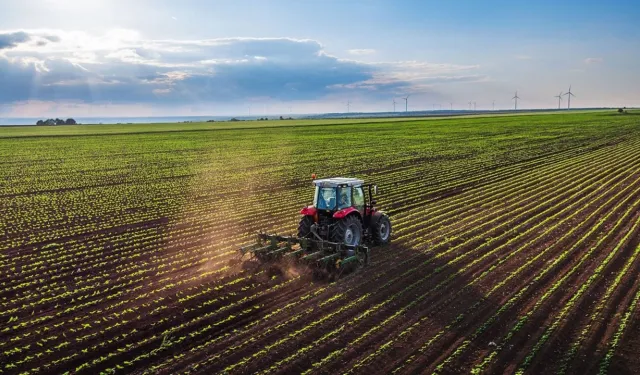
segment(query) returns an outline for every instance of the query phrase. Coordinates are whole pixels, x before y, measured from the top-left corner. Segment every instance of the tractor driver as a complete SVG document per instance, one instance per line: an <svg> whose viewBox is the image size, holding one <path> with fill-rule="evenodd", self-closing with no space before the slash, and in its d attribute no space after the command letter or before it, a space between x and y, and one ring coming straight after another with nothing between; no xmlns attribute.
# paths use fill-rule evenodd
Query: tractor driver
<svg viewBox="0 0 640 375"><path fill-rule="evenodd" d="M350 198L348 192L348 188L340 188L340 195L339 208L345 208L350 206L351 205Z"/></svg>

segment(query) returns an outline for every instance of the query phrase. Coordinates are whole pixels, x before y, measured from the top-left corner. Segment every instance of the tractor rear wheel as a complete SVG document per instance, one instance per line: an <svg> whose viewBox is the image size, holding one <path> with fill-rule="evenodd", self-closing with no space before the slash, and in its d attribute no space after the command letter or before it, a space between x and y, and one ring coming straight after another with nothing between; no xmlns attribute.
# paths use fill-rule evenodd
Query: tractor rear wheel
<svg viewBox="0 0 640 375"><path fill-rule="evenodd" d="M298 237L301 238L311 238L312 236L311 227L314 223L313 217L309 216L303 216L300 221L298 229Z"/></svg>
<svg viewBox="0 0 640 375"><path fill-rule="evenodd" d="M388 215L382 215L379 219L373 226L371 230L373 241L376 245L383 245L388 244L390 240L391 228L391 224Z"/></svg>
<svg viewBox="0 0 640 375"><path fill-rule="evenodd" d="M363 231L361 221L355 216L351 215L337 222L334 226L331 236L332 242L342 243L348 245L356 246L361 244Z"/></svg>

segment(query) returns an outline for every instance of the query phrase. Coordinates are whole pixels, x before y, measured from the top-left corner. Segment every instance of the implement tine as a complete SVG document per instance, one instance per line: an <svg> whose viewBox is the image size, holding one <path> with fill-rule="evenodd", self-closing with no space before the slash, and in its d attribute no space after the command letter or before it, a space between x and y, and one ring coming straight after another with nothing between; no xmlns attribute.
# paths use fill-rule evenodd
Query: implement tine
<svg viewBox="0 0 640 375"><path fill-rule="evenodd" d="M326 267L329 263L330 262L336 260L340 257L340 254L339 253L335 253L326 256L318 260L317 262L324 267Z"/></svg>
<svg viewBox="0 0 640 375"><path fill-rule="evenodd" d="M289 238L284 246L282 246L278 247L276 239L272 239L272 244L276 241L274 247L275 245L275 249L266 254L268 255L266 256L278 258L284 254L282 253L287 253L291 251L292 249L292 243L290 239Z"/></svg>
<svg viewBox="0 0 640 375"><path fill-rule="evenodd" d="M311 261L315 260L323 255L325 253L321 250L319 251L318 251L302 257L302 260L309 261Z"/></svg>

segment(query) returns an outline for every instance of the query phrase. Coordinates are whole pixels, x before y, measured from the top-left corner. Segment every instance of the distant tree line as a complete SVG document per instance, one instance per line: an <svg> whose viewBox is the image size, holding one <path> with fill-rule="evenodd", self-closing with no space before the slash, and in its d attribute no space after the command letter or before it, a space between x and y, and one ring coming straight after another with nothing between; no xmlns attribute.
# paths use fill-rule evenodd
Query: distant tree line
<svg viewBox="0 0 640 375"><path fill-rule="evenodd" d="M279 119L282 120L292 120L294 119L290 117L286 118L282 116L280 116ZM266 121L270 120L266 117L264 118L258 118L257 121Z"/></svg>
<svg viewBox="0 0 640 375"><path fill-rule="evenodd" d="M76 125L77 123L73 118L69 118L65 120L57 118L56 119L38 120L36 124L36 125L41 126L45 126L64 125Z"/></svg>

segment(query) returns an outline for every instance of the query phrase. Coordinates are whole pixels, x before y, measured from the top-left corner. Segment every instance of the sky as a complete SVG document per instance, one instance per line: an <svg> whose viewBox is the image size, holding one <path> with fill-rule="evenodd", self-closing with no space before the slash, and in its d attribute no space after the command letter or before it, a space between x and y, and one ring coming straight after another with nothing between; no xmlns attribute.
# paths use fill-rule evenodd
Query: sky
<svg viewBox="0 0 640 375"><path fill-rule="evenodd" d="M0 117L91 117L221 115L264 115L337 112L351 112L387 112L406 110L457 109L467 109L472 101L478 110L514 108L513 96L517 90L519 108L558 108L558 95L572 88L571 107L640 107L640 8L634 1L548 0L527 1L475 0L440 1L316 0L181 0L0 0ZM562 95L561 106L567 107L567 95Z"/></svg>

